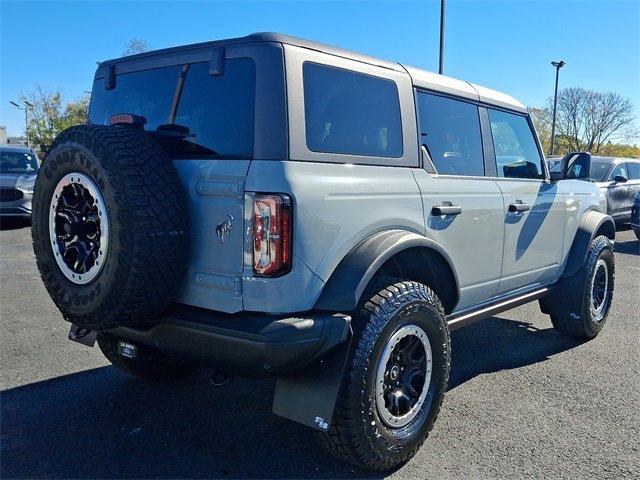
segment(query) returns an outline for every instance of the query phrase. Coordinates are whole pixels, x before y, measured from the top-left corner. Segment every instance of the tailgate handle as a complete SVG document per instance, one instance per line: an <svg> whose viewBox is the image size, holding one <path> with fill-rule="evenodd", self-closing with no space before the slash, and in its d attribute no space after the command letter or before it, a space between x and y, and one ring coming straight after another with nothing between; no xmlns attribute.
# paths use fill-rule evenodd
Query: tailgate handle
<svg viewBox="0 0 640 480"><path fill-rule="evenodd" d="M525 204L518 200L514 203L509 204L508 211L512 213L519 213L523 212L528 211L532 208L529 204Z"/></svg>
<svg viewBox="0 0 640 480"><path fill-rule="evenodd" d="M462 210L461 206L455 205L441 205L432 207L431 214L434 216L458 215L462 213Z"/></svg>

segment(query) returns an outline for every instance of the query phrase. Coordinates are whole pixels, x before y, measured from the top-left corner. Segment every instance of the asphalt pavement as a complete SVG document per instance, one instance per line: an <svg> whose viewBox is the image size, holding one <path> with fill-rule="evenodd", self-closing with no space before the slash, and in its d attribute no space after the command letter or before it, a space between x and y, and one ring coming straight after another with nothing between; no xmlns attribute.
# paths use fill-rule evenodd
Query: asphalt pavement
<svg viewBox="0 0 640 480"><path fill-rule="evenodd" d="M97 348L88 348L67 340L69 325L64 322L42 285L35 264L28 225L4 222L0 231L0 478L383 478L334 459L321 449L309 429L270 413L274 382L236 379L224 387L212 387L205 369L192 377L169 384L155 384L126 376L109 365ZM616 247L616 290L607 326L595 340L582 343L561 336L552 329L549 319L539 311L537 302L518 308L452 333L453 358L449 390L432 434L414 459L387 477L396 479L469 478L640 478L640 249L632 231L619 232Z"/></svg>

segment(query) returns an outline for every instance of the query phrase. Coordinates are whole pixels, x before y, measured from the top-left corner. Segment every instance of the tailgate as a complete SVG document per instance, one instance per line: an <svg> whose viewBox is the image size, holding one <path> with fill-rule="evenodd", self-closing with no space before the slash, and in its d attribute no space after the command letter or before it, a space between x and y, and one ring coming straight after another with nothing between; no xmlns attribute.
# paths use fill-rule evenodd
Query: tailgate
<svg viewBox="0 0 640 480"><path fill-rule="evenodd" d="M188 273L179 301L186 304L231 313L243 310L241 280L244 263L243 232L244 218L244 184L250 161L237 159L231 160L185 160L181 159L174 162L186 191L189 204L190 245Z"/></svg>

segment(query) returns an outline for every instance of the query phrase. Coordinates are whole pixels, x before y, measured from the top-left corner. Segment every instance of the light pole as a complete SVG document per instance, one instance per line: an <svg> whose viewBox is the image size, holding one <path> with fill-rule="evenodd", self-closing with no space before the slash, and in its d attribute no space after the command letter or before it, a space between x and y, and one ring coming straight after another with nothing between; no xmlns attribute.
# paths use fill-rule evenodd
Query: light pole
<svg viewBox="0 0 640 480"><path fill-rule="evenodd" d="M19 110L24 110L25 124L25 135L27 142L27 147L30 148L30 143L28 131L28 110L34 108L34 106L30 103L26 101L23 101L24 105L22 108L17 102L11 101L9 102Z"/></svg>
<svg viewBox="0 0 640 480"><path fill-rule="evenodd" d="M445 0L441 0L440 29L440 39L439 62L439 74L444 75L444 56L445 34Z"/></svg>
<svg viewBox="0 0 640 480"><path fill-rule="evenodd" d="M551 149L550 156L553 156L555 151L555 135L556 113L557 101L558 87L559 71L565 64L565 62L561 60L562 61L551 61L552 66L556 68L555 88L554 99L553 112L552 121L551 144Z"/></svg>

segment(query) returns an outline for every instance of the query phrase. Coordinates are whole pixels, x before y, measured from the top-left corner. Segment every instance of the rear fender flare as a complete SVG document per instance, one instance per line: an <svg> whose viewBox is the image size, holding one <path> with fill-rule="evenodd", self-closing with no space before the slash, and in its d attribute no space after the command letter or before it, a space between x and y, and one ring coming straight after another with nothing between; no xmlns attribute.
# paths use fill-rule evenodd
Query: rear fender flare
<svg viewBox="0 0 640 480"><path fill-rule="evenodd" d="M342 260L325 285L316 303L314 308L320 310L339 311L343 312L355 309L365 288L383 264L395 255L407 249L417 247L426 247L441 255L448 264L454 275L456 295L455 304L459 297L459 284L455 268L448 253L435 241L415 233L403 230L387 230L372 235L355 246Z"/></svg>

